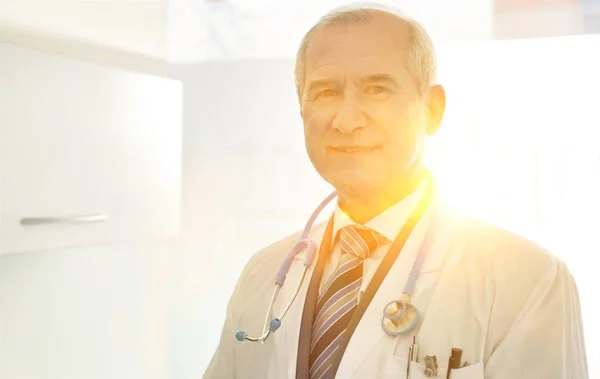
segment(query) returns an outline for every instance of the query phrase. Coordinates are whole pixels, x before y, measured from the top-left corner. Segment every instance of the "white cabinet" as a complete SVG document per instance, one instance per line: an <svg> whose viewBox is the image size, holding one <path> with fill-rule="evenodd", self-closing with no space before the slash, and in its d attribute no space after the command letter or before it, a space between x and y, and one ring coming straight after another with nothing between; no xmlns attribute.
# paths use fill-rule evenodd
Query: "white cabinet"
<svg viewBox="0 0 600 379"><path fill-rule="evenodd" d="M5 254L88 245L136 242L172 237L179 232L180 206L182 115L182 83L173 80L110 68L0 43L0 255Z"/></svg>

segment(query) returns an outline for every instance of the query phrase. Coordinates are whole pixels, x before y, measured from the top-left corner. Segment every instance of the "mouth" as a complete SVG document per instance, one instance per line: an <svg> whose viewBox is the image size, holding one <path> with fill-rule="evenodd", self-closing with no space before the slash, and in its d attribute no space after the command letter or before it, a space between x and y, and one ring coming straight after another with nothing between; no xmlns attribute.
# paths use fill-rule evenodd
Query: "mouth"
<svg viewBox="0 0 600 379"><path fill-rule="evenodd" d="M343 153L361 153L370 152L376 150L380 148L380 146L369 146L371 147L365 146L333 146L329 148L331 151Z"/></svg>

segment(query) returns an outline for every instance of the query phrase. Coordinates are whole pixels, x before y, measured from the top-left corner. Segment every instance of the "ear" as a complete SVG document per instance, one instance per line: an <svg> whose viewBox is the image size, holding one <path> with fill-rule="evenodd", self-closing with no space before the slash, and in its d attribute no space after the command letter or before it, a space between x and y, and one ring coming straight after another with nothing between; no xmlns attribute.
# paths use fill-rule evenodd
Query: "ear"
<svg viewBox="0 0 600 379"><path fill-rule="evenodd" d="M427 135L431 136L435 134L440 127L445 110L446 106L446 98L445 89L440 85L434 85L429 91L427 98L428 115L427 126Z"/></svg>

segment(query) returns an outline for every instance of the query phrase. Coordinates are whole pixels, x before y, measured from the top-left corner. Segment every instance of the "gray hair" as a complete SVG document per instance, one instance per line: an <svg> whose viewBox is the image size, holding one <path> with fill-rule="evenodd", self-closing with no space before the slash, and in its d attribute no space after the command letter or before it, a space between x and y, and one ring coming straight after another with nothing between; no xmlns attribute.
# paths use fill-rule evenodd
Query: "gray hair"
<svg viewBox="0 0 600 379"><path fill-rule="evenodd" d="M435 52L432 40L422 25L404 15L400 11L377 4L369 4L367 5L353 5L337 8L323 16L305 35L302 40L296 58L295 81L298 97L301 101L305 78L305 65L307 48L315 33L323 27L335 25L357 23L368 21L374 13L384 13L392 16L405 23L409 30L409 45L407 49L408 55L407 63L408 69L413 76L419 88L420 93L424 94L435 83L437 72L437 64Z"/></svg>

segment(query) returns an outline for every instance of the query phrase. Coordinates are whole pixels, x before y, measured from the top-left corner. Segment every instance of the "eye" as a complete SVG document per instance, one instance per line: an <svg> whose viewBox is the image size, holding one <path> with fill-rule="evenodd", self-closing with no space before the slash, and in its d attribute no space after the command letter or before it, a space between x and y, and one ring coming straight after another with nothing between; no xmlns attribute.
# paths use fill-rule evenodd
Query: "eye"
<svg viewBox="0 0 600 379"><path fill-rule="evenodd" d="M332 89L325 89L317 93L316 98L327 98L335 96L337 93L338 92Z"/></svg>
<svg viewBox="0 0 600 379"><path fill-rule="evenodd" d="M374 95L383 93L388 91L389 90L385 87L381 86L370 86L364 91L369 94L374 94Z"/></svg>

